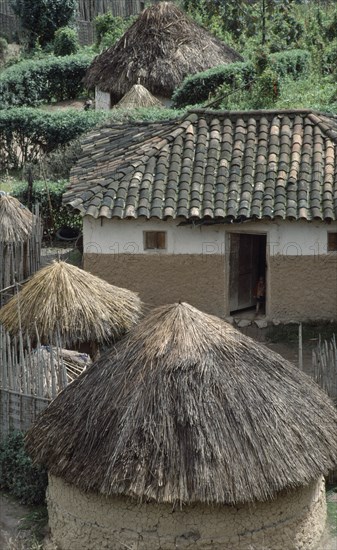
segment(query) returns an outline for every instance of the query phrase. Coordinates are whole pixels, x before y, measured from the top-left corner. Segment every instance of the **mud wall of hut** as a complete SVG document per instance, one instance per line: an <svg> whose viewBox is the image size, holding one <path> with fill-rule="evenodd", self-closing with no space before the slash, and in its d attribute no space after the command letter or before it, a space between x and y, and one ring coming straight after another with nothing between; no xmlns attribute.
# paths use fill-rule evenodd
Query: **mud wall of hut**
<svg viewBox="0 0 337 550"><path fill-rule="evenodd" d="M152 306L159 305L181 299L206 312L221 316L228 316L230 312L229 296L230 242L231 234L266 234L267 317L283 322L311 320L336 319L337 287L337 252L328 252L327 247L328 232L337 231L337 224L328 225L318 222L267 222L205 226L181 225L176 221L96 220L86 216L84 220L84 269L118 286L124 286L139 293L142 300ZM145 231L166 231L166 250L144 250L144 235Z"/></svg>
<svg viewBox="0 0 337 550"><path fill-rule="evenodd" d="M219 256L210 257L206 260L199 255L159 256L145 257L144 255L111 257L106 255L85 254L84 269L96 275L117 286L124 287L139 293L143 302L153 307L179 301L185 301L208 313L222 316L224 309L225 275L223 267L223 257Z"/></svg>
<svg viewBox="0 0 337 550"><path fill-rule="evenodd" d="M318 258L312 255L308 256L289 257L285 256L274 256L270 258L270 289L271 301L270 305L273 317L282 321L318 319L335 320L337 316L337 254L328 254Z"/></svg>
<svg viewBox="0 0 337 550"><path fill-rule="evenodd" d="M83 493L73 486L65 484L61 479L50 476L48 494L49 519L53 540L61 550L89 550L96 548L151 550L170 550L182 548L197 549L222 549L241 550L269 548L276 550L315 550L324 529L326 510L324 483L322 479L308 486L289 493L282 494L275 500L249 507L247 505L234 507L225 506L209 507L202 505L187 506L173 510L171 505L139 504L125 498L107 498L91 493Z"/></svg>

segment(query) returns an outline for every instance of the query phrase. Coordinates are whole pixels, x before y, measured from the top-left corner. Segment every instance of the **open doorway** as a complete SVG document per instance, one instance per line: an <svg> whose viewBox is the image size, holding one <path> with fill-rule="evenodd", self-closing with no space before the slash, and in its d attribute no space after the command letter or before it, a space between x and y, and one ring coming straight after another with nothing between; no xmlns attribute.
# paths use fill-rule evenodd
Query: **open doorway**
<svg viewBox="0 0 337 550"><path fill-rule="evenodd" d="M229 297L230 313L256 308L256 288L259 278L263 277L266 282L266 235L248 234L230 233L230 252L229 265L230 269L229 286ZM265 302L260 309L260 314L265 313Z"/></svg>

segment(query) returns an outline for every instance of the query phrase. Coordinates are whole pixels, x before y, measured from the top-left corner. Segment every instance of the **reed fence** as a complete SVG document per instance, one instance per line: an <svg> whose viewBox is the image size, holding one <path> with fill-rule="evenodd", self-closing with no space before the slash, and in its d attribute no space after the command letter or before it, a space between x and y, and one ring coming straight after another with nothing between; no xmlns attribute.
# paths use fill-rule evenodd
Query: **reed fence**
<svg viewBox="0 0 337 550"><path fill-rule="evenodd" d="M335 334L330 341L322 341L320 337L317 347L313 350L312 357L312 370L314 379L329 396L337 407L337 353L336 338Z"/></svg>
<svg viewBox="0 0 337 550"><path fill-rule="evenodd" d="M312 375L315 380L328 395L337 407L337 350L336 339L335 334L330 341L322 341L320 337L317 347L312 351ZM332 484L337 483L337 469L327 475L327 481Z"/></svg>
<svg viewBox="0 0 337 550"><path fill-rule="evenodd" d="M51 336L50 340L54 345L42 346L37 332L37 344L34 348L28 335L19 334L19 336L14 338L0 325L0 434L4 435L12 430L26 431L35 420L37 416L50 402L63 389L81 373L90 360L83 354L63 349L61 339L56 335Z"/></svg>

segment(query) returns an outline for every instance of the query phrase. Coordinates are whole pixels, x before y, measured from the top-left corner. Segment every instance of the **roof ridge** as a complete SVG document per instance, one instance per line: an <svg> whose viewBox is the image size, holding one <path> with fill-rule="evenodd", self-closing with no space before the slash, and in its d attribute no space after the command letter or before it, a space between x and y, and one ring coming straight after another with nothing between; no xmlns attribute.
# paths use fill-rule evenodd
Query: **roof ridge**
<svg viewBox="0 0 337 550"><path fill-rule="evenodd" d="M256 116L270 114L308 114L315 113L324 114L312 109L272 109L250 110L243 110L239 111L227 110L215 110L204 108L196 108L188 111L189 114L192 113L200 114L205 113L205 114L214 115L241 116L247 115L252 116Z"/></svg>

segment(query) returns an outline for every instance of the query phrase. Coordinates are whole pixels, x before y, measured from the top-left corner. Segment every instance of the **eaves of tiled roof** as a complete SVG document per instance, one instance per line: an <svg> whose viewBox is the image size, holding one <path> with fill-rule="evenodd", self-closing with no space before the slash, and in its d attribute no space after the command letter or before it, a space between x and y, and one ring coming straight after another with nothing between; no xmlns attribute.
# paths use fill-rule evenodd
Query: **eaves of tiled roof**
<svg viewBox="0 0 337 550"><path fill-rule="evenodd" d="M337 220L337 117L308 110L254 111L233 112L196 110L190 112L181 120L154 123L118 124L103 127L88 134L82 142L82 153L71 173L70 186L64 196L64 202L71 205L85 215L110 218L182 218L188 220L213 220L224 221L254 219L318 219L328 221Z"/></svg>

